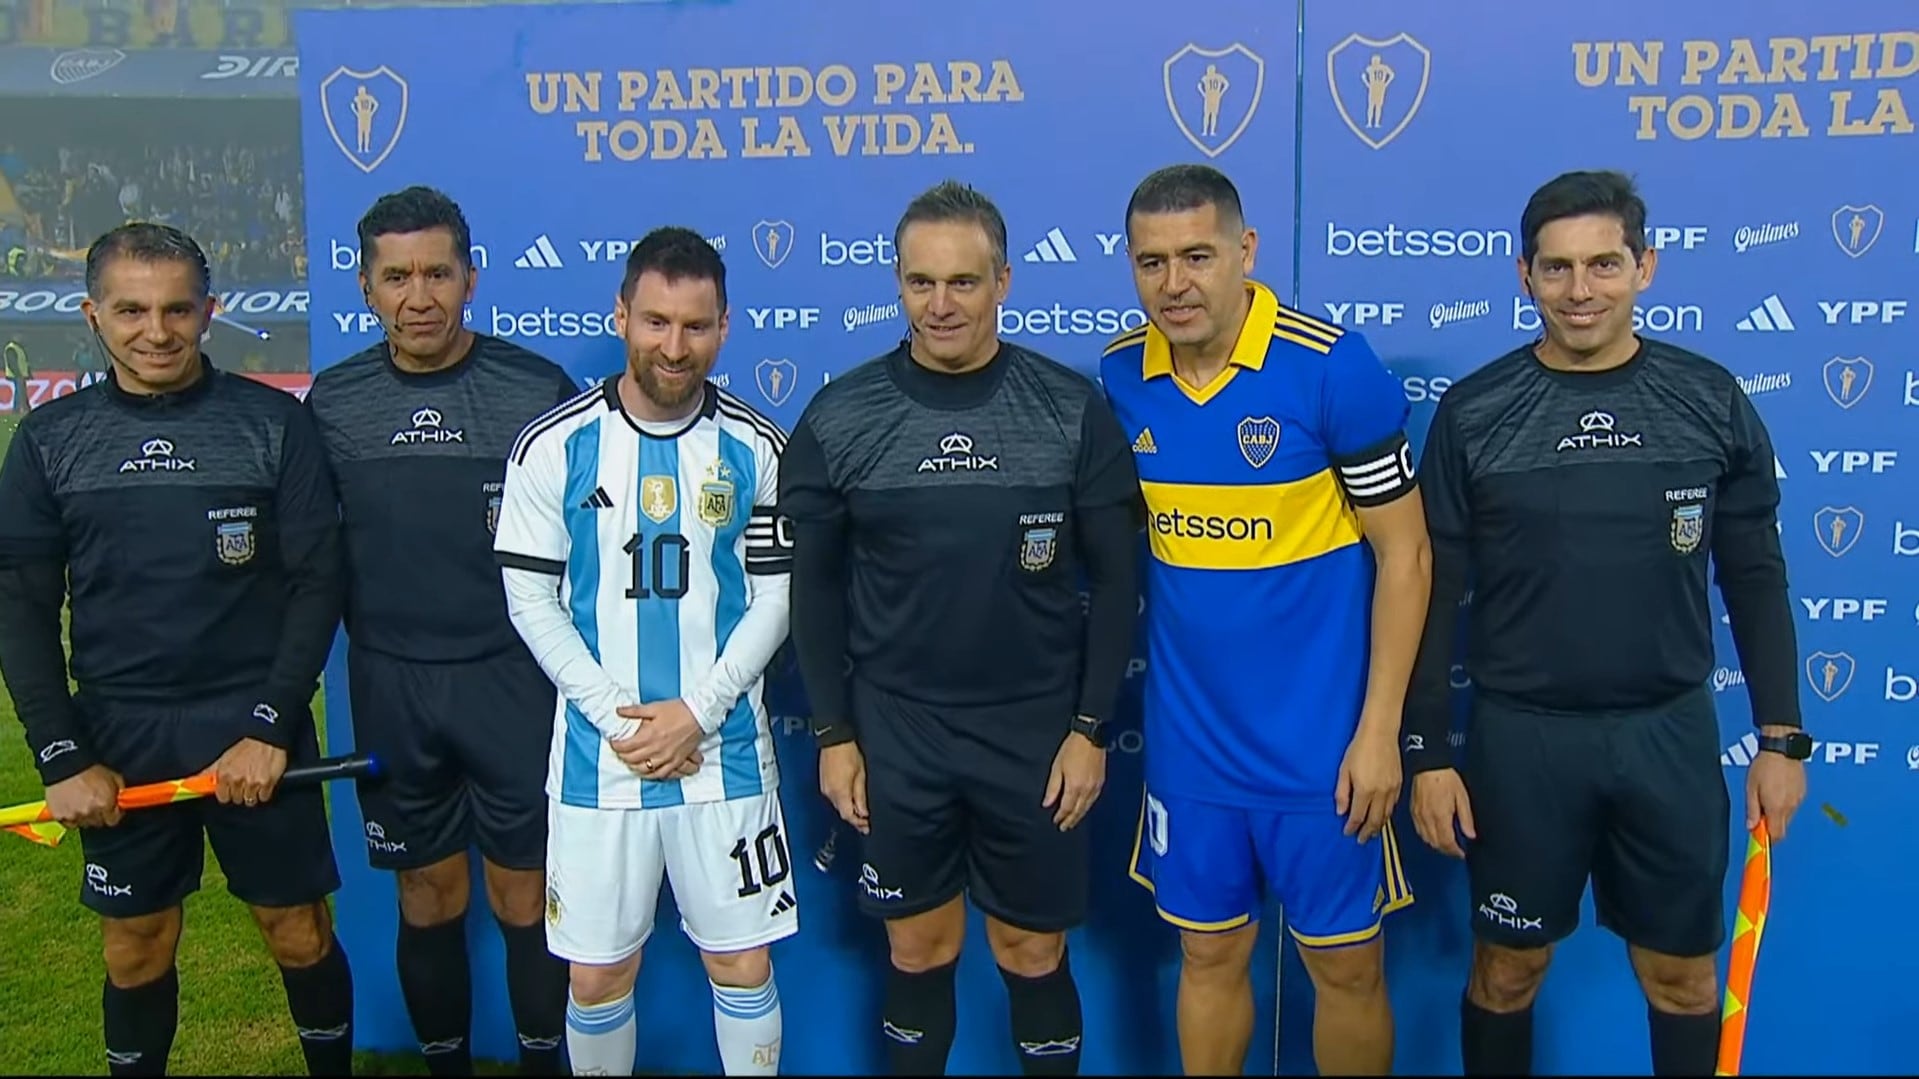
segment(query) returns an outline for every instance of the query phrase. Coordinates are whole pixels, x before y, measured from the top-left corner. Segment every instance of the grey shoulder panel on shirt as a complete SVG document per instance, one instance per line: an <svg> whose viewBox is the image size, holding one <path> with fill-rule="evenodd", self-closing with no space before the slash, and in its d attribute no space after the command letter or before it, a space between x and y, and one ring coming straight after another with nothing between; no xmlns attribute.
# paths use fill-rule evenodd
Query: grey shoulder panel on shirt
<svg viewBox="0 0 1919 1079"><path fill-rule="evenodd" d="M377 459L481 458L503 462L525 425L555 406L555 389L565 370L540 355L494 337L478 337L466 368L441 379L430 377L416 380L396 375L373 348L315 376L314 410L331 459L337 464Z"/></svg>

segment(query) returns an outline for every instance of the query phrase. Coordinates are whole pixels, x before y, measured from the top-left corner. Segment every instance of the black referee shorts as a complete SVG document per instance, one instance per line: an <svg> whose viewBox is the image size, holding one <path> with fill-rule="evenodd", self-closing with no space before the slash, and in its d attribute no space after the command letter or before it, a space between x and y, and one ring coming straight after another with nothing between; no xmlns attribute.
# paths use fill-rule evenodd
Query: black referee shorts
<svg viewBox="0 0 1919 1079"><path fill-rule="evenodd" d="M360 801L369 863L380 870L422 869L476 845L485 859L507 869L543 869L546 843L545 783L557 692L530 654L520 647L477 662L429 663L405 660L350 644L348 656L349 694L356 749L377 755L384 766L382 781L363 788Z"/></svg>
<svg viewBox="0 0 1919 1079"><path fill-rule="evenodd" d="M1725 939L1724 885L1729 864L1730 799L1719 761L1720 735L1711 695L1701 688L1655 710L1544 715L1480 696L1474 707L1462 771L1479 837L1467 846L1473 929L1482 940L1518 949L1561 941L1577 927L1584 890L1590 876L1598 921L1629 943L1658 953L1686 957L1714 954Z"/></svg>
<svg viewBox="0 0 1919 1079"><path fill-rule="evenodd" d="M116 827L78 829L85 864L79 892L83 906L109 918L129 918L161 912L177 905L200 888L209 842L231 895L252 907L295 907L324 899L341 886L321 787L279 788L270 802L259 806L223 805L209 797L125 813ZM256 699L250 696L160 706L88 700L80 705L96 757L131 785L178 779L201 772L243 738ZM309 723L288 754L288 768L319 760L315 729Z"/></svg>
<svg viewBox="0 0 1919 1079"><path fill-rule="evenodd" d="M1061 932L1079 925L1085 917L1088 885L1088 821L1062 833L1043 802L1052 764L1069 729L1074 701L1023 703L1011 708L933 708L854 681L851 701L865 762L870 831L863 841L864 863L860 868L859 903L868 914L889 920L927 912L967 892L981 912L1028 932Z"/></svg>

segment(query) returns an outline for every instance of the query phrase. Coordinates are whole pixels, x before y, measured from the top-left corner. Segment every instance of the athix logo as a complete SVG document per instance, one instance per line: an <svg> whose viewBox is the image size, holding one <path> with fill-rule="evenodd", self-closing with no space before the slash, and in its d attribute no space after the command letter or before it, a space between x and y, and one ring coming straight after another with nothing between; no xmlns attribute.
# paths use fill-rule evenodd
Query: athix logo
<svg viewBox="0 0 1919 1079"><path fill-rule="evenodd" d="M969 435L955 431L943 437L939 444L939 456L930 456L923 459L916 470L918 473L935 472L945 473L960 472L999 471L998 455L986 456L975 454L975 440Z"/></svg>
<svg viewBox="0 0 1919 1079"><path fill-rule="evenodd" d="M1805 671L1810 685L1814 693L1828 703L1835 701L1847 692L1856 672L1856 661L1849 653L1816 651L1809 655L1805 664Z"/></svg>
<svg viewBox="0 0 1919 1079"><path fill-rule="evenodd" d="M1518 905L1514 899L1503 893L1495 892L1488 897L1487 901L1479 905L1478 913L1490 920L1506 928L1516 930L1538 930L1542 928L1542 918L1520 916Z"/></svg>
<svg viewBox="0 0 1919 1079"><path fill-rule="evenodd" d="M1077 255L1061 228L1055 227L1047 232L1043 238L1023 255L1023 261L1029 263L1073 263L1078 261Z"/></svg>
<svg viewBox="0 0 1919 1079"><path fill-rule="evenodd" d="M1835 241L1843 252L1853 259L1861 257L1875 244L1883 229L1884 213L1877 205L1868 204L1863 206L1844 205L1834 211L1831 219L1832 231Z"/></svg>
<svg viewBox="0 0 1919 1079"><path fill-rule="evenodd" d="M1743 254L1756 247L1778 243L1797 238L1801 231L1800 223L1796 221L1779 223L1767 223L1757 227L1743 226L1734 233L1734 245L1737 252Z"/></svg>
<svg viewBox="0 0 1919 1079"><path fill-rule="evenodd" d="M1597 448L1645 447L1641 433L1617 431L1616 418L1611 414L1597 409L1578 418L1580 433L1563 436L1556 447L1556 452Z"/></svg>
<svg viewBox="0 0 1919 1079"><path fill-rule="evenodd" d="M445 427L442 412L430 406L418 408L412 413L411 420L412 428L395 431L388 445L407 445L464 443L464 429L449 429Z"/></svg>
<svg viewBox="0 0 1919 1079"><path fill-rule="evenodd" d="M1874 373L1874 366L1870 360L1862 356L1849 359L1835 356L1827 361L1822 368L1823 384L1833 402L1843 409L1850 409L1865 397L1870 388Z"/></svg>
<svg viewBox="0 0 1919 1079"><path fill-rule="evenodd" d="M196 459L176 457L175 443L165 438L154 438L143 443L140 449L141 457L125 459L117 471L121 473L134 472L173 472L196 471Z"/></svg>
<svg viewBox="0 0 1919 1079"><path fill-rule="evenodd" d="M1775 294L1769 296L1736 323L1736 330L1744 332L1789 332L1795 330L1796 326L1779 296Z"/></svg>
<svg viewBox="0 0 1919 1079"><path fill-rule="evenodd" d="M552 244L548 235L543 233L514 260L513 264L516 268L527 269L550 269L563 268L565 264Z"/></svg>

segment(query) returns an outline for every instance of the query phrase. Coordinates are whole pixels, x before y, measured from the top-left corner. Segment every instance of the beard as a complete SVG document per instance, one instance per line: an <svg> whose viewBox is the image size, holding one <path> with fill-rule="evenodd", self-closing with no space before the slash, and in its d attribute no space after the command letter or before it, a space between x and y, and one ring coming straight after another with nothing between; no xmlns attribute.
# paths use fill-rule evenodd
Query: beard
<svg viewBox="0 0 1919 1079"><path fill-rule="evenodd" d="M653 359L636 359L633 364L635 380L643 396L660 408L670 410L679 408L694 400L703 392L705 378L688 377L670 381L661 377Z"/></svg>

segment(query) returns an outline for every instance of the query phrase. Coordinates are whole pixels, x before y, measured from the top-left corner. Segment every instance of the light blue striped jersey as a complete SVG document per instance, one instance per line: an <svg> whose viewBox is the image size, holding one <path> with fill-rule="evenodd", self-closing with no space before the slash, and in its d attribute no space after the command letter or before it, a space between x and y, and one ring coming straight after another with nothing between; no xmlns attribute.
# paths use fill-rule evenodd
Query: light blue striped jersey
<svg viewBox="0 0 1919 1079"><path fill-rule="evenodd" d="M696 698L715 676L721 654L745 616L757 582L776 579L782 591L791 562L774 514L784 433L751 406L709 382L702 411L668 434L647 434L620 408L614 378L528 424L510 458L496 547L503 563L560 574L559 600L592 657L619 688L622 705ZM698 774L681 780L656 781L640 778L612 750L605 735L561 685L550 752L547 794L568 805L595 808L653 808L754 796L777 788L779 772L763 693L764 675L755 669L736 699L716 703L725 719L699 746L704 759ZM776 626L760 621L758 631L779 634L764 647L769 656L788 629L783 613Z"/></svg>

